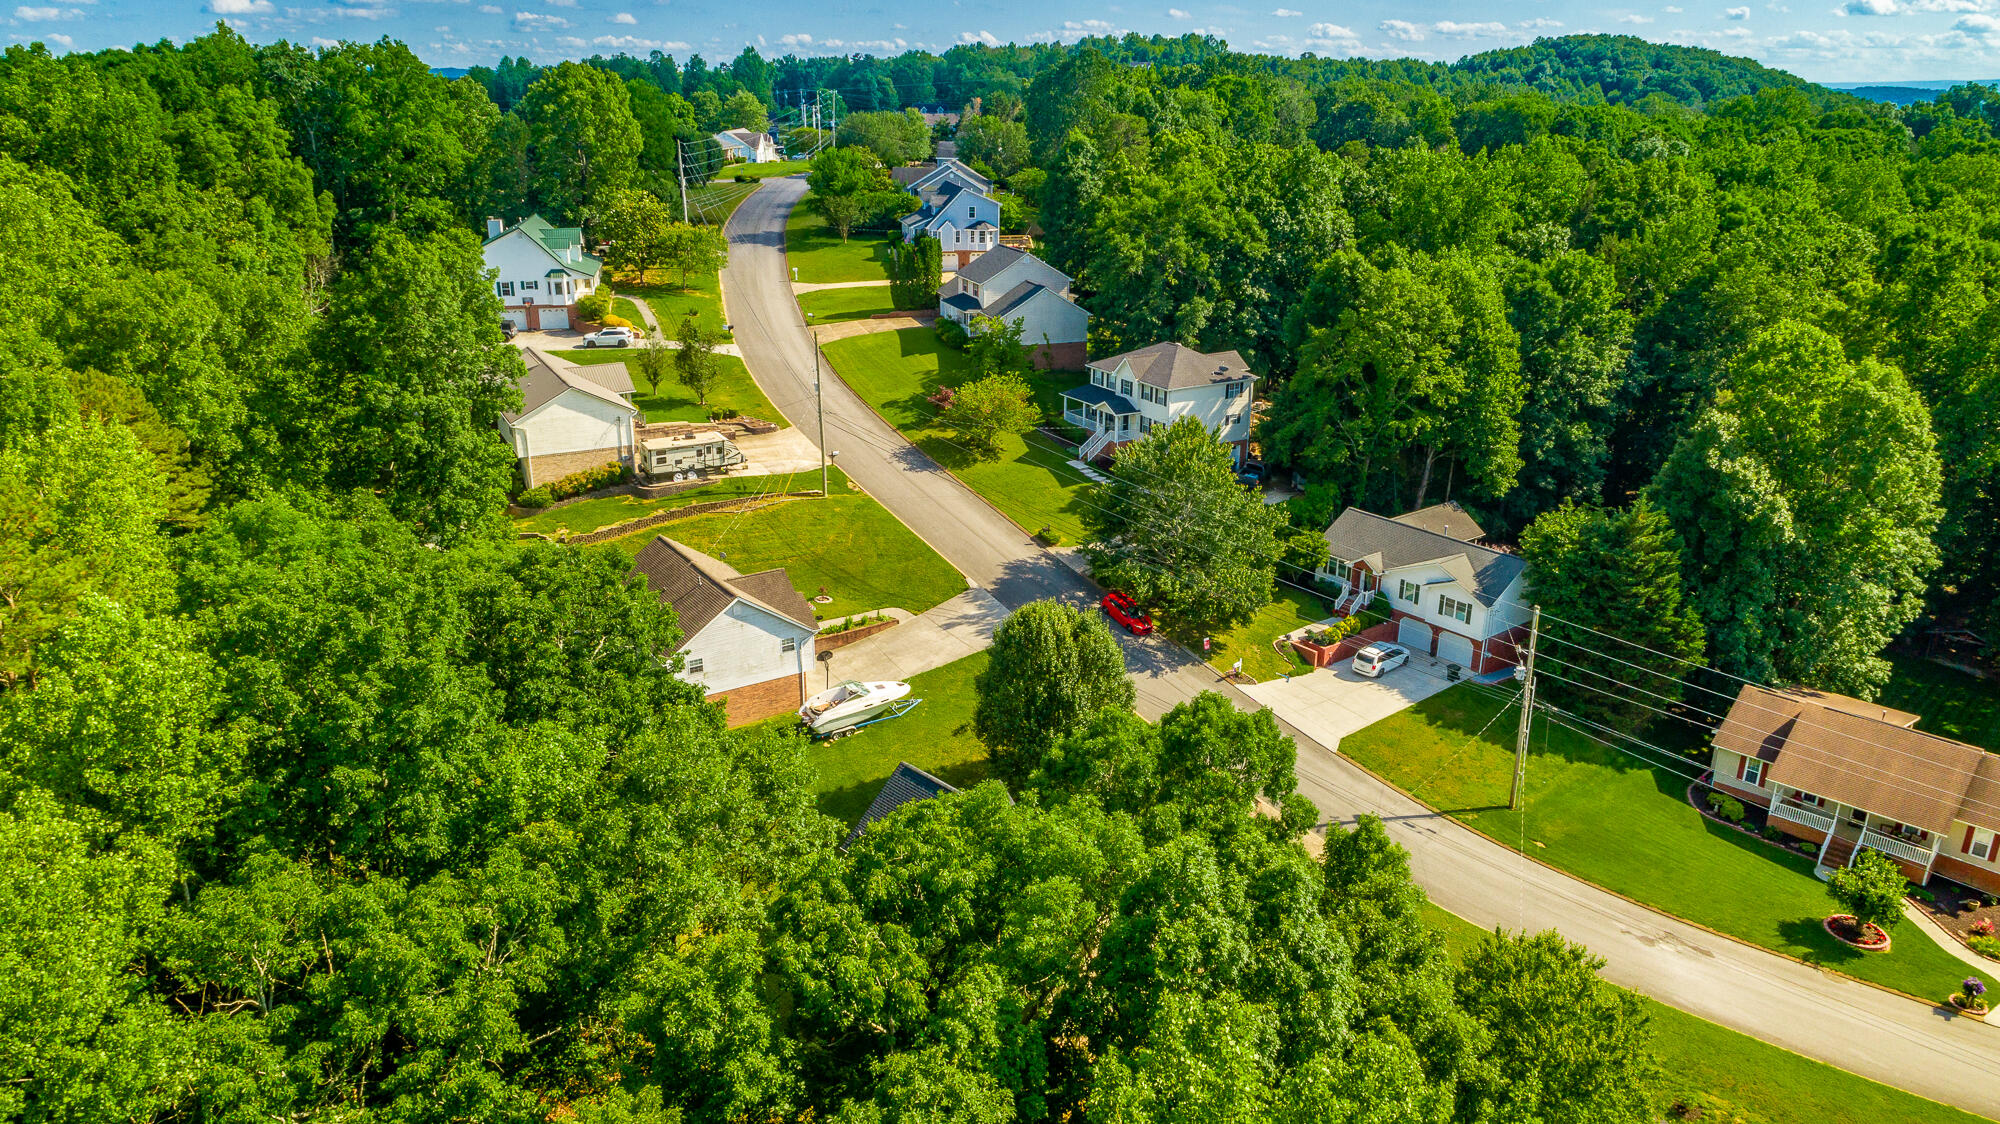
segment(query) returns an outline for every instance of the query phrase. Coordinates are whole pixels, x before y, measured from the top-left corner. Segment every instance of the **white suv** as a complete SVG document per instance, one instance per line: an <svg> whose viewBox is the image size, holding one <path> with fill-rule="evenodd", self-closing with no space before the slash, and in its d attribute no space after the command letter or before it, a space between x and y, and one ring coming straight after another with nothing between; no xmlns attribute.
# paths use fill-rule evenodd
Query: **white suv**
<svg viewBox="0 0 2000 1124"><path fill-rule="evenodd" d="M611 327L583 336L583 346L589 348L602 346L613 347L626 347L634 342L636 335L633 329L624 327Z"/></svg>
<svg viewBox="0 0 2000 1124"><path fill-rule="evenodd" d="M1398 645L1386 643L1377 643L1364 648L1354 656L1351 662L1352 670L1358 675L1375 678L1405 664L1410 656L1408 650Z"/></svg>

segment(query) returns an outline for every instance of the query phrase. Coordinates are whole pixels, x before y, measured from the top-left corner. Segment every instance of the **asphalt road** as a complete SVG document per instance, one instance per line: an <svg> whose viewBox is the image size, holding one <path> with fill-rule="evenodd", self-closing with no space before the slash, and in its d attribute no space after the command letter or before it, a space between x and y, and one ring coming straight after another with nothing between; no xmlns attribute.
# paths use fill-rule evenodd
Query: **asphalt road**
<svg viewBox="0 0 2000 1124"><path fill-rule="evenodd" d="M1542 866L1428 810L1311 739L1297 737L1299 787L1331 821L1348 822L1364 811L1384 817L1394 838L1410 851L1413 874L1437 904L1484 927L1559 931L1605 958L1604 976L1688 1012L1864 1076L1987 1116L2000 1118L2000 1031L1699 929ZM1048 596L1089 603L1096 590L884 423L828 370L825 376L826 440L844 471L969 578L1010 607ZM802 178L769 180L738 208L727 227L732 252L723 276L726 309L750 372L788 421L816 439L813 346L790 291L782 244L785 217L806 189ZM1221 690L1247 711L1260 707L1177 647L1126 639L1143 712L1151 718L1203 689Z"/></svg>

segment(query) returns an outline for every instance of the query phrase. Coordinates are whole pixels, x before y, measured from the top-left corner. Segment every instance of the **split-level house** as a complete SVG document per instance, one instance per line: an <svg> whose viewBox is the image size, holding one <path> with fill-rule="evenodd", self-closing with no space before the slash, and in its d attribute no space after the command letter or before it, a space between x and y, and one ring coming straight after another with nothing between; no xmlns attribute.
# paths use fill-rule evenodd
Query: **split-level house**
<svg viewBox="0 0 2000 1124"><path fill-rule="evenodd" d="M675 651L682 657L681 677L702 687L709 702L722 701L730 726L740 725L797 710L808 696L808 673L815 659L816 620L811 607L781 568L744 575L723 561L659 535L634 558L634 571L645 578L649 589L673 607L684 639Z"/></svg>
<svg viewBox="0 0 2000 1124"><path fill-rule="evenodd" d="M1991 894L2000 892L2000 757L1970 745L1916 730L1917 715L1831 693L1798 688L1774 690L1747 684L1740 692L1712 742L1712 783L1722 792L1767 810L1767 826L1818 845L1821 868L1850 865L1860 849L1874 849L1895 861L1909 880L1922 884L1935 875Z"/></svg>
<svg viewBox="0 0 2000 1124"><path fill-rule="evenodd" d="M1340 588L1335 612L1343 617L1376 606L1389 610L1390 620L1363 633L1368 639L1393 640L1420 654L1434 656L1481 674L1518 663L1517 645L1524 641L1531 610L1527 602L1527 566L1519 556L1481 544L1485 532L1458 504L1444 503L1392 518L1348 506L1324 532L1330 558L1315 576Z"/></svg>
<svg viewBox="0 0 2000 1124"><path fill-rule="evenodd" d="M1070 278L1031 253L1003 246L983 254L940 286L938 315L973 331L976 317L988 317L1021 325L1021 341L1029 347L1035 363L1044 369L1073 370L1084 367L1089 314L1069 297Z"/></svg>
<svg viewBox="0 0 2000 1124"><path fill-rule="evenodd" d="M503 307L503 317L518 329L531 330L568 330L576 323L575 304L578 298L592 293L599 284L602 261L585 252L582 229L553 226L536 213L507 228L499 218L488 218L483 257L486 268L494 274L493 283Z"/></svg>
<svg viewBox="0 0 2000 1124"><path fill-rule="evenodd" d="M1078 452L1081 460L1092 461L1115 454L1119 447L1186 416L1198 417L1221 442L1232 447L1239 467L1247 456L1251 430L1255 377L1240 354L1232 350L1207 355L1176 343L1161 343L1088 363L1088 383L1061 392L1065 420L1088 433Z"/></svg>
<svg viewBox="0 0 2000 1124"><path fill-rule="evenodd" d="M727 162L757 163L776 162L782 160L783 156L775 139L768 133L738 128L713 134L713 139L722 149Z"/></svg>
<svg viewBox="0 0 2000 1124"><path fill-rule="evenodd" d="M921 176L896 178L918 197L919 208L901 220L901 236L908 242L923 234L939 239L946 269L963 269L981 255L999 246L1000 208L990 182L954 159L941 160ZM894 169L900 173L918 169Z"/></svg>
<svg viewBox="0 0 2000 1124"><path fill-rule="evenodd" d="M525 486L533 488L573 473L612 463L634 466L636 426L641 415L631 399L636 391L623 363L612 363L583 367L530 347L520 353L527 369L518 384L523 400L521 409L500 415L499 428L519 462Z"/></svg>

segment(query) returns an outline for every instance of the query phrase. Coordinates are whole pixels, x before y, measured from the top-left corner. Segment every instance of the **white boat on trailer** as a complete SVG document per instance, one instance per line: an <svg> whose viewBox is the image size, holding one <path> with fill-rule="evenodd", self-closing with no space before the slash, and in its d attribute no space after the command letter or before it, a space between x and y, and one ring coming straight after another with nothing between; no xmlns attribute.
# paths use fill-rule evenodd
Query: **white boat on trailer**
<svg viewBox="0 0 2000 1124"><path fill-rule="evenodd" d="M846 681L812 696L799 708L798 715L814 738L823 738L850 733L864 725L904 714L922 700L905 700L911 689L909 683L897 681L879 681L873 682Z"/></svg>

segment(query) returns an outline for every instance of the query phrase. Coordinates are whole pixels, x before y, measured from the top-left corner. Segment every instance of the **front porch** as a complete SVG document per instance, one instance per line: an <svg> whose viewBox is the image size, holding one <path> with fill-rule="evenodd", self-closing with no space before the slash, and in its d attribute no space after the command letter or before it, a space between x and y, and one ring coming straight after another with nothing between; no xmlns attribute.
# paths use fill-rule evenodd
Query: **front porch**
<svg viewBox="0 0 2000 1124"><path fill-rule="evenodd" d="M1879 814L1776 785L1778 791L1767 808L1769 826L1793 837L1818 844L1816 873L1823 875L1831 869L1850 866L1862 849L1873 849L1896 861L1911 882L1921 886L1928 881L1943 844L1943 836L1913 826L1894 823Z"/></svg>
<svg viewBox="0 0 2000 1124"><path fill-rule="evenodd" d="M1095 461L1120 445L1137 439L1141 432L1138 407L1128 398L1102 387L1086 385L1060 391L1063 402L1063 417L1066 422L1085 431L1088 435L1077 451L1079 458L1087 463Z"/></svg>

